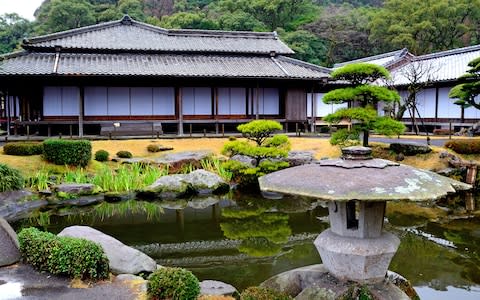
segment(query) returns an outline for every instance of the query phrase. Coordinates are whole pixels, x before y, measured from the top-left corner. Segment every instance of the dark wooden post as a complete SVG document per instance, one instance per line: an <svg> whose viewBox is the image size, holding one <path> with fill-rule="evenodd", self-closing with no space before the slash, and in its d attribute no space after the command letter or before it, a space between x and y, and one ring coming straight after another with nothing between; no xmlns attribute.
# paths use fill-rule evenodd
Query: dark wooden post
<svg viewBox="0 0 480 300"><path fill-rule="evenodd" d="M84 128L84 88L85 87L81 86L79 88L79 111L78 124L79 128L78 131L78 135L80 138L83 137L84 133L83 126Z"/></svg>

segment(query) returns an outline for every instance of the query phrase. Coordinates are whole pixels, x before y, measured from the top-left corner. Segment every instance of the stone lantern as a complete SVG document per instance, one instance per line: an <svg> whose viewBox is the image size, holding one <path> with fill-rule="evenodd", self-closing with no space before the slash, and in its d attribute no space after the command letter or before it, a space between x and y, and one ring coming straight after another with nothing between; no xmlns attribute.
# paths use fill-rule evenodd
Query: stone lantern
<svg viewBox="0 0 480 300"><path fill-rule="evenodd" d="M391 260L401 242L396 236L383 230L386 202L393 200L425 201L437 199L457 190L469 190L471 186L431 172L381 159L372 159L370 147L349 147L342 149L341 159L323 160L316 163L286 169L269 174L259 178L260 188L264 191L312 197L328 201L330 228L321 233L314 243L328 272L340 280L348 280L370 284L384 280Z"/></svg>

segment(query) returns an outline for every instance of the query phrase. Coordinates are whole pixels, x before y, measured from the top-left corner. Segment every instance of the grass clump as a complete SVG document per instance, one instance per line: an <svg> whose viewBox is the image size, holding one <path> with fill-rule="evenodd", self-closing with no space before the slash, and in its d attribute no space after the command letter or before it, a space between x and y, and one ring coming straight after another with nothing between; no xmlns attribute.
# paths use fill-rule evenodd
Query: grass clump
<svg viewBox="0 0 480 300"><path fill-rule="evenodd" d="M91 159L92 153L92 149L91 142L86 140L72 140L51 139L44 141L44 159L57 165L66 165L79 166L83 167L87 166Z"/></svg>
<svg viewBox="0 0 480 300"><path fill-rule="evenodd" d="M293 298L288 295L271 289L259 287L249 287L241 293L241 295L240 299L243 300L292 300Z"/></svg>
<svg viewBox="0 0 480 300"><path fill-rule="evenodd" d="M119 151L116 153L117 157L121 158L125 158L128 159L133 157L132 153L128 151L122 150L123 151Z"/></svg>
<svg viewBox="0 0 480 300"><path fill-rule="evenodd" d="M43 153L43 144L41 143L25 142L17 142L15 143L7 143L3 148L4 153L8 155L24 156L39 155Z"/></svg>
<svg viewBox="0 0 480 300"><path fill-rule="evenodd" d="M147 146L147 151L150 152L154 153L162 151L161 150L161 146L159 145L153 144L151 144Z"/></svg>
<svg viewBox="0 0 480 300"><path fill-rule="evenodd" d="M97 151L96 151L94 156L96 161L103 162L108 161L109 157L109 152L105 150L99 150Z"/></svg>
<svg viewBox="0 0 480 300"><path fill-rule="evenodd" d="M150 299L161 299L184 300L196 300L200 293L200 287L198 279L188 270L181 268L176 268L166 267L155 271L150 276L148 282L147 293Z"/></svg>
<svg viewBox="0 0 480 300"><path fill-rule="evenodd" d="M20 251L24 260L28 263L32 264L35 268L41 271L46 271L56 275L66 275L73 278L90 279L103 279L108 277L109 273L109 264L108 259L105 255L101 246L93 242L83 239L67 237L59 237L51 233L41 231L35 228L31 227L22 230L18 235L20 247Z"/></svg>
<svg viewBox="0 0 480 300"><path fill-rule="evenodd" d="M0 163L0 192L19 190L23 188L25 182L23 177L18 170L12 168L5 164Z"/></svg>

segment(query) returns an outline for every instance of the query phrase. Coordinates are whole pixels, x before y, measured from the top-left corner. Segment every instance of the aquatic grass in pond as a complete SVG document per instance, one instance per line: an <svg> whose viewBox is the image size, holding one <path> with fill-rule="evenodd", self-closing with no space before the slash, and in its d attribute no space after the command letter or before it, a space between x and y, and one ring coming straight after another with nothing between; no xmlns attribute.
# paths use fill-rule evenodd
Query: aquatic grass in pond
<svg viewBox="0 0 480 300"><path fill-rule="evenodd" d="M157 204L150 202L139 201L133 200L129 200L118 203L113 204L104 202L94 207L93 214L102 220L115 216L126 216L130 214L138 214L145 213L148 221L154 220L158 220L163 213L163 208Z"/></svg>
<svg viewBox="0 0 480 300"><path fill-rule="evenodd" d="M231 181L233 177L233 173L224 168L221 160L217 158L211 158L207 159L203 159L200 161L201 167L205 170L216 173L217 174L223 179L228 182L230 182Z"/></svg>

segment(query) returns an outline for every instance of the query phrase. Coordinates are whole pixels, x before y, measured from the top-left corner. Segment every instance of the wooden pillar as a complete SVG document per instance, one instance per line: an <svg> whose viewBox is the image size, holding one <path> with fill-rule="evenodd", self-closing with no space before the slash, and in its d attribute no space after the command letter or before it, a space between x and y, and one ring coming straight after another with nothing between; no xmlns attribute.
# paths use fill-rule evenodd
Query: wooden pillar
<svg viewBox="0 0 480 300"><path fill-rule="evenodd" d="M181 89L179 87L175 87L175 95L177 112L178 126L178 134L179 136L183 136L184 132L183 131L183 114Z"/></svg>
<svg viewBox="0 0 480 300"><path fill-rule="evenodd" d="M439 89L437 86L435 89L435 122L438 122L438 117L439 101Z"/></svg>
<svg viewBox="0 0 480 300"><path fill-rule="evenodd" d="M10 136L10 120L11 122L10 115L10 99L9 94L7 91L5 94L6 112L7 126L6 131L7 129L7 137Z"/></svg>
<svg viewBox="0 0 480 300"><path fill-rule="evenodd" d="M78 127L78 135L80 138L83 137L84 133L83 126L84 128L84 87L82 86L80 87L79 88L79 108Z"/></svg>
<svg viewBox="0 0 480 300"><path fill-rule="evenodd" d="M256 109L255 118L256 119L258 120L259 118L259 84L257 80L257 85L255 91L256 94L254 98L252 98L256 101L255 102L254 104Z"/></svg>
<svg viewBox="0 0 480 300"><path fill-rule="evenodd" d="M316 127L316 112L317 108L316 97L314 97L314 91L312 86L311 93L311 97L312 105L311 110L312 114L311 121L311 132L314 133L315 133Z"/></svg>
<svg viewBox="0 0 480 300"><path fill-rule="evenodd" d="M475 163L471 163L467 165L466 183L474 185L475 184L478 168L477 164Z"/></svg>

